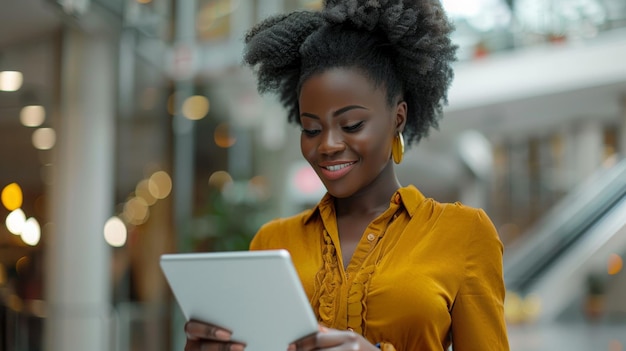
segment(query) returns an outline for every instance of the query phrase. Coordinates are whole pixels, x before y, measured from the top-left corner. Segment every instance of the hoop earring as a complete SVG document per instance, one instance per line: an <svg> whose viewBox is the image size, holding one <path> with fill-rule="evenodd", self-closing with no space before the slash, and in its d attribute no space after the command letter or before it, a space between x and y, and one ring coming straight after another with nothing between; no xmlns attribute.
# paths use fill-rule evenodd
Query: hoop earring
<svg viewBox="0 0 626 351"><path fill-rule="evenodd" d="M403 136L401 132L398 132L397 136L394 139L392 143L392 155L393 159L396 164L400 164L403 158L404 150L404 143Z"/></svg>

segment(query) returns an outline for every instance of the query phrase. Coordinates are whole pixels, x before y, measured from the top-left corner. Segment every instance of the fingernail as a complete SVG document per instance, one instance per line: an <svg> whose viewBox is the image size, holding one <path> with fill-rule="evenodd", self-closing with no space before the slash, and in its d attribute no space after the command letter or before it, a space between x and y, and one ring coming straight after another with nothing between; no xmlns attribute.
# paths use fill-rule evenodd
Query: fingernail
<svg viewBox="0 0 626 351"><path fill-rule="evenodd" d="M240 344L233 344L230 346L230 350L233 351L244 351L244 346Z"/></svg>
<svg viewBox="0 0 626 351"><path fill-rule="evenodd" d="M287 349L287 351L295 351L296 349L296 345L294 344L290 344Z"/></svg>
<svg viewBox="0 0 626 351"><path fill-rule="evenodd" d="M231 333L220 329L215 332L215 337L222 340L229 340L231 336Z"/></svg>

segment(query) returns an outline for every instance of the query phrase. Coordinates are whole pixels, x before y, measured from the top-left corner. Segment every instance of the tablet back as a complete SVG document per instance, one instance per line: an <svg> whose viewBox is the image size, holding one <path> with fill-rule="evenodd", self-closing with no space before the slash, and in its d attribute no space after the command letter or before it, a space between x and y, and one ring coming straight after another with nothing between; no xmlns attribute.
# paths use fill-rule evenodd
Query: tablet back
<svg viewBox="0 0 626 351"><path fill-rule="evenodd" d="M316 332L318 328L317 322L287 250L268 250L266 251L247 251L204 253L165 254L161 256L161 267L172 290L178 304L187 320L195 319L221 326L233 332L232 338L247 344L246 351L285 350L290 342Z"/></svg>

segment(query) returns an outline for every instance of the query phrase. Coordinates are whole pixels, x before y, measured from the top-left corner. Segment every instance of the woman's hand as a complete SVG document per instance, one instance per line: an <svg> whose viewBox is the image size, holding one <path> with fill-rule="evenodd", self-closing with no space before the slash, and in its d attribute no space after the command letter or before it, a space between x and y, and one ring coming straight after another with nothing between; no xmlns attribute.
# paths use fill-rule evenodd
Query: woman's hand
<svg viewBox="0 0 626 351"><path fill-rule="evenodd" d="M298 340L288 346L288 351L308 351L315 350L340 351L344 350L349 351L379 351L379 349L370 343L361 335L351 331L343 331L335 329L329 329L324 327L320 327L320 331L317 333Z"/></svg>
<svg viewBox="0 0 626 351"><path fill-rule="evenodd" d="M184 351L243 351L245 347L244 344L235 342L231 340L231 332L225 329L209 324L198 321L192 320L187 322L184 327L187 339Z"/></svg>

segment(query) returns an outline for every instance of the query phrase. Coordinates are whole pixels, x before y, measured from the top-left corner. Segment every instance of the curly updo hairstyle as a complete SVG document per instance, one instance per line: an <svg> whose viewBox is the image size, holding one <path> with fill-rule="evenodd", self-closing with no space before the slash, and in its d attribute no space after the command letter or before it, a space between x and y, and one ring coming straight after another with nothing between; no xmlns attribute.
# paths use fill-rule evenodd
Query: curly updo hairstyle
<svg viewBox="0 0 626 351"><path fill-rule="evenodd" d="M453 29L444 12L439 0L326 0L321 11L299 11L270 17L252 28L245 37L244 62L254 68L258 79L258 89L260 93L271 92L276 93L288 112L288 121L299 123L299 113L298 98L301 85L307 78L331 68L346 67L358 69L376 85L386 88L389 105L400 99L407 103L408 113L405 129L403 133L407 146L417 142L428 134L431 127L437 128L443 107L447 102L447 90L453 78L452 63L455 59L456 46L452 44L449 36Z"/></svg>

